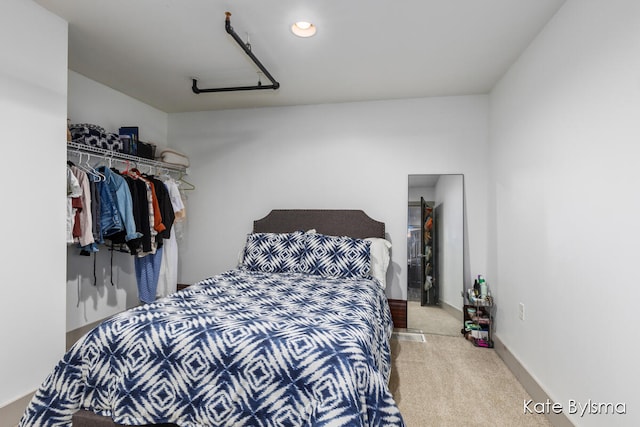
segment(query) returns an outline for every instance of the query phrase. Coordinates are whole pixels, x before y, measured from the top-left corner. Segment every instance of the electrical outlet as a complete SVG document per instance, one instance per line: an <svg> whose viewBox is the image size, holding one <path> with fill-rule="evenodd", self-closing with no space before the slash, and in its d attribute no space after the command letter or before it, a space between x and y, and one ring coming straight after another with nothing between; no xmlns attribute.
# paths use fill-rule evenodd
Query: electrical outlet
<svg viewBox="0 0 640 427"><path fill-rule="evenodd" d="M519 303L519 316L520 320L525 320L525 307L523 303Z"/></svg>

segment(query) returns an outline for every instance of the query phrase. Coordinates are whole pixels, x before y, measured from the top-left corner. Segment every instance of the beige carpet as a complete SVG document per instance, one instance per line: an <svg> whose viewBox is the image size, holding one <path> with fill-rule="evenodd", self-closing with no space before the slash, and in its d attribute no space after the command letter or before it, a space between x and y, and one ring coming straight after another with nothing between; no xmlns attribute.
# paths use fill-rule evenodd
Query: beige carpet
<svg viewBox="0 0 640 427"><path fill-rule="evenodd" d="M392 367L390 388L408 427L449 426L453 427L468 426L506 427L523 426L552 426L544 415L523 414L523 403L529 396L493 349L477 348L460 336L425 335L426 342L411 341L403 337L392 339Z"/></svg>
<svg viewBox="0 0 640 427"><path fill-rule="evenodd" d="M419 302L415 301L408 301L407 312L407 328L415 330L420 330L428 334L433 334L453 336L461 336L461 331L463 323L462 312L458 317L454 316L439 306L421 306Z"/></svg>

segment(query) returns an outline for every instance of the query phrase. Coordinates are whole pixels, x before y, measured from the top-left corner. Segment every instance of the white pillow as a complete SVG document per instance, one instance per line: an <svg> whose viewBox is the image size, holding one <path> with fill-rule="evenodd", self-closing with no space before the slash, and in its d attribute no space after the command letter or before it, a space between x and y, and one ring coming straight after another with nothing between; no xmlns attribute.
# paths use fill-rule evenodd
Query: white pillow
<svg viewBox="0 0 640 427"><path fill-rule="evenodd" d="M190 166L189 158L184 154L175 150L167 148L161 151L158 157L162 162L186 167Z"/></svg>
<svg viewBox="0 0 640 427"><path fill-rule="evenodd" d="M236 268L240 268L242 266L244 259L245 248L244 247L238 252L237 259L237 263Z"/></svg>
<svg viewBox="0 0 640 427"><path fill-rule="evenodd" d="M370 271L371 276L377 279L381 282L382 288L386 290L386 274L390 259L390 249L392 245L390 242L382 238L366 238L366 240L371 242L370 250L371 272Z"/></svg>

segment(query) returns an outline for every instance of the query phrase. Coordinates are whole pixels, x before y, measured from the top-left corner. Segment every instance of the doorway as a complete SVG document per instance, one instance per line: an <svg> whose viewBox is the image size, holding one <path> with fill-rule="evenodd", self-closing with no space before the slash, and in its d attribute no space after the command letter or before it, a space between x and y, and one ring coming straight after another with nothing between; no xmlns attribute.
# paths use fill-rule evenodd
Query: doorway
<svg viewBox="0 0 640 427"><path fill-rule="evenodd" d="M426 200L421 196L419 201L408 201L408 245L407 249L408 259L408 301L419 301L421 306L432 305L437 305L438 300L437 289L434 285L436 274L434 267L434 260L437 249L433 226L434 212L434 202Z"/></svg>

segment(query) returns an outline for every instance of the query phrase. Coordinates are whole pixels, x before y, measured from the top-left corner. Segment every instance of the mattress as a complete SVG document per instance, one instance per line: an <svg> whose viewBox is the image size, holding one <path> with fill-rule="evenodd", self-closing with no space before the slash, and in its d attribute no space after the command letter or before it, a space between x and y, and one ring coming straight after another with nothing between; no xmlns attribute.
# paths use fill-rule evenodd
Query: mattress
<svg viewBox="0 0 640 427"><path fill-rule="evenodd" d="M74 412L82 408L113 419L116 423L132 425L173 422L181 427L242 425L263 426L403 426L403 420L387 385L391 369L389 341L393 327L385 294L377 280L364 278L348 279L329 278L300 273L272 273L235 269L200 282L170 296L119 314L102 323L76 343L64 356L36 393L19 426L69 426Z"/></svg>

